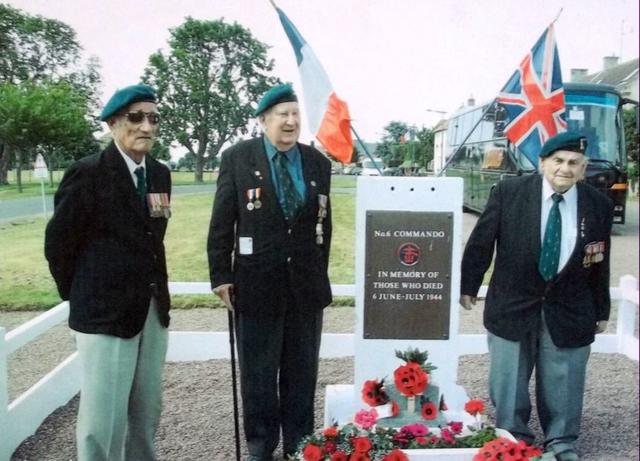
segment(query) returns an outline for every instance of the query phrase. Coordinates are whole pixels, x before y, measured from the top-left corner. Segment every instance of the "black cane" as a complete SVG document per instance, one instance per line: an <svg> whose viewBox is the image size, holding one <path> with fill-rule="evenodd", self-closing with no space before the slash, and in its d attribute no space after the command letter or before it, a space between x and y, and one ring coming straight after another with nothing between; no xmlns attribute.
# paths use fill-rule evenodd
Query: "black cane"
<svg viewBox="0 0 640 461"><path fill-rule="evenodd" d="M240 447L239 424L238 397L237 399L237 384L236 371L235 356L234 325L233 312L228 309L228 324L229 332L230 354L231 362L232 382L233 402L234 424L235 445L236 451L236 461L240 461Z"/></svg>

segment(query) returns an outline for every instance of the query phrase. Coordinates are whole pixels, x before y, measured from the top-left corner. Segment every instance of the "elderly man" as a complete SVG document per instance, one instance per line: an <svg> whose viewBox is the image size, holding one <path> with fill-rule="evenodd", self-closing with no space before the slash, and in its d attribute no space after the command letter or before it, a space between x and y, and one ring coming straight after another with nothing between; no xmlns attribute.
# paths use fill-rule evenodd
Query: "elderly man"
<svg viewBox="0 0 640 461"><path fill-rule="evenodd" d="M208 240L208 253L212 287L229 309L235 310L237 342L240 362L244 425L250 460L271 460L279 439L280 426L283 434L283 450L286 456L294 453L301 438L313 430L313 412L323 308L332 300L327 271L331 236L330 191L330 161L312 147L298 143L300 128L299 105L290 85L279 85L268 91L261 100L256 111L265 136L238 143L225 151L222 157Z"/></svg>
<svg viewBox="0 0 640 461"><path fill-rule="evenodd" d="M75 331L82 372L81 395L76 434L79 461L155 460L154 438L161 412L162 371L167 347L170 302L163 240L169 215L170 171L148 155L157 134L159 121L154 90L146 85L133 85L117 91L105 106L100 118L108 124L114 140L100 153L86 157L75 163L67 170L55 196L55 212L46 229L45 252L61 298L70 302L69 326Z"/></svg>
<svg viewBox="0 0 640 461"><path fill-rule="evenodd" d="M607 197L588 185L577 181L583 178L586 166L586 138L576 133L563 133L547 140L540 154L540 175L529 175L502 181L492 191L485 211L479 219L467 243L462 262L461 305L470 310L496 249L495 264L485 304L484 323L488 331L490 359L489 384L491 398L496 408L496 424L529 443L535 438L528 427L531 408L528 386L534 367L536 371L536 401L546 450L559 461L577 461L574 443L579 434L586 366L594 335L605 330L610 311L609 278L610 235L612 223L612 205Z"/></svg>

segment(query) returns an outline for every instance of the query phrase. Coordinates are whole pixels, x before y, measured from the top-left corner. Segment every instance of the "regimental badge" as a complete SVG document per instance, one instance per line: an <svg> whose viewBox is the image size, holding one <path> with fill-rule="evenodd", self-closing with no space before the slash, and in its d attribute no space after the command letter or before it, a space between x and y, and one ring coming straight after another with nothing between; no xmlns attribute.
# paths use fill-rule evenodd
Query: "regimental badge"
<svg viewBox="0 0 640 461"><path fill-rule="evenodd" d="M402 244L398 247L397 254L400 263L405 266L413 266L419 262L421 257L421 252L420 247L416 244L411 242L407 242Z"/></svg>
<svg viewBox="0 0 640 461"><path fill-rule="evenodd" d="M167 219L171 217L171 211L170 206L169 197L168 193L147 193L147 202L151 218L165 218Z"/></svg>
<svg viewBox="0 0 640 461"><path fill-rule="evenodd" d="M595 241L587 244L584 248L584 252L583 265L585 268L589 267L593 264L602 262L604 259L605 245L605 241Z"/></svg>
<svg viewBox="0 0 640 461"><path fill-rule="evenodd" d="M255 209L261 209L262 203L260 200L261 192L261 188L256 188L254 189L250 189L246 190L247 202L246 206L247 210L252 211Z"/></svg>

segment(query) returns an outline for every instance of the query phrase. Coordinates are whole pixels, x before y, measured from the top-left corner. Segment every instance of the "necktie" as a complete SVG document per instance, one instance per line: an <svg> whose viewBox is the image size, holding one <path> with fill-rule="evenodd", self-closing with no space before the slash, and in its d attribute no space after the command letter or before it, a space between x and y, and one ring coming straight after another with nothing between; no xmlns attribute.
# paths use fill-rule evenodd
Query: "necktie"
<svg viewBox="0 0 640 461"><path fill-rule="evenodd" d="M136 175L137 179L137 192L142 203L144 203L146 194L146 183L144 167L140 166L134 170L134 174Z"/></svg>
<svg viewBox="0 0 640 461"><path fill-rule="evenodd" d="M286 219L289 220L293 219L304 204L304 202L294 185L291 177L287 168L287 164L288 160L286 156L283 152L277 152L274 164L276 175L282 196L280 197L282 209Z"/></svg>
<svg viewBox="0 0 640 461"><path fill-rule="evenodd" d="M552 196L553 204L549 212L548 218L544 235L539 263L539 271L545 281L548 281L556 275L559 263L561 243L562 225L561 217L559 209L559 204L563 199L562 194L554 193Z"/></svg>

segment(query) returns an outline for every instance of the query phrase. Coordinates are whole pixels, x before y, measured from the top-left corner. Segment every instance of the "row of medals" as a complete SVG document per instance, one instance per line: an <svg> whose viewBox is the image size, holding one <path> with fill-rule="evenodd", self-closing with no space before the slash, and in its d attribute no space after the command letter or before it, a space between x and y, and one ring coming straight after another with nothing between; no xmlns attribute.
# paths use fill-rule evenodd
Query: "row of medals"
<svg viewBox="0 0 640 461"><path fill-rule="evenodd" d="M257 188L255 189L251 189L247 190L247 194L248 202L246 206L247 210L251 211L255 209L259 209L262 207L262 203L260 199L261 188Z"/></svg>

